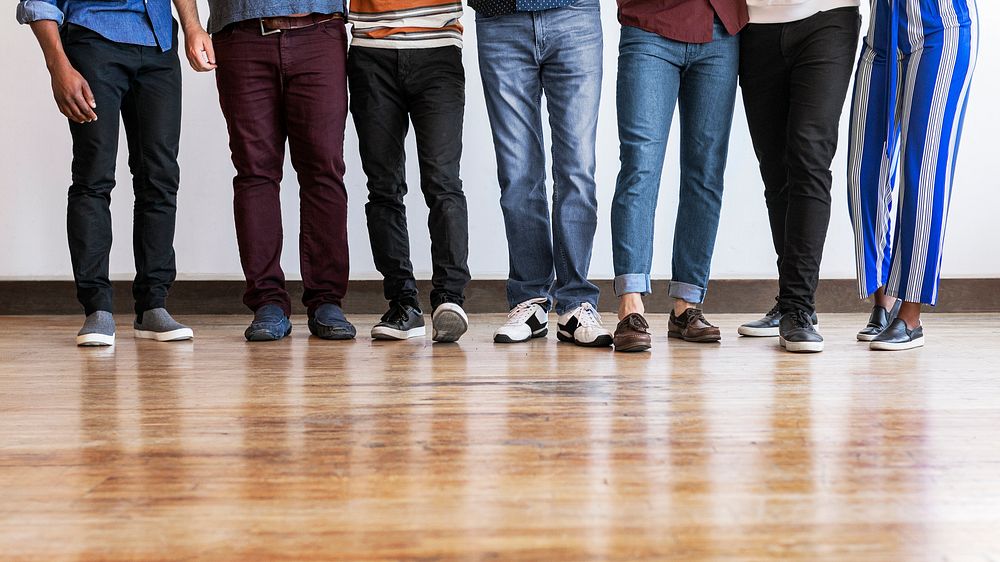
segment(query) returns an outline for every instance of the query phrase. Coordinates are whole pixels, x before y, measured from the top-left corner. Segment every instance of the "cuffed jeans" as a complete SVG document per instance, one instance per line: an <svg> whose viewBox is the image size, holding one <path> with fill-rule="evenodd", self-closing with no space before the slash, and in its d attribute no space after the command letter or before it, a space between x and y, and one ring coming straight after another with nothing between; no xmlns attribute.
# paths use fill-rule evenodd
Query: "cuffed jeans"
<svg viewBox="0 0 1000 562"><path fill-rule="evenodd" d="M343 147L347 113L346 59L347 40L343 20L338 20L264 36L256 25L242 23L229 26L213 36L218 65L216 75L222 110L227 121L236 176L233 183L235 220L241 262L247 283L243 301L252 311L266 304L277 304L289 315L291 306L280 262L283 236L279 191L283 170L286 139L290 147L292 164L297 173L300 190L300 264L304 288L303 301L310 314L323 303L339 305L346 292L349 270L347 227L347 195L343 179L345 169Z"/></svg>
<svg viewBox="0 0 1000 562"><path fill-rule="evenodd" d="M669 296L700 304L706 296L723 195L723 182L737 86L739 46L738 38L727 33L723 25L716 20L713 41L705 44L692 44L674 41L637 28L625 26L621 29L617 100L621 166L611 210L616 294L635 293L648 294L651 290L650 276L653 251L655 213L666 147L675 106L679 105L681 129L680 150L680 193L674 238Z"/></svg>
<svg viewBox="0 0 1000 562"><path fill-rule="evenodd" d="M587 279L597 222L596 186L594 178L596 133L602 76L602 37L599 0L582 0L562 8L489 17L476 15L480 67L495 148L510 262L507 296L510 306L535 298L545 298L561 314L586 302L596 306L600 291ZM552 136L553 186L551 222L547 197L541 99L545 94Z"/></svg>
<svg viewBox="0 0 1000 562"><path fill-rule="evenodd" d="M405 139L411 119L416 134L421 190L429 210L428 221L433 269L431 300L432 311L445 301L463 305L465 289L470 279L468 267L468 212L460 175L465 94L465 79L461 48L449 46L437 48L397 49L354 47L350 49L348 61L351 110L358 135L361 160L368 182L367 223L375 265L384 278L384 297L391 302L406 302L419 307L411 259L404 197L407 192L405 173Z"/></svg>
<svg viewBox="0 0 1000 562"><path fill-rule="evenodd" d="M88 315L96 311L111 311L113 298L109 272L109 257L112 243L111 194L114 187L120 123L124 123L135 198L133 214L133 248L136 270L133 286L136 314L164 306L168 291L176 275L175 256L173 245L179 173L177 160L181 123L181 75L175 29L174 48L164 53L159 48L115 43L88 29L71 24L62 29L62 40L68 59L88 82L96 100L98 121L89 123L69 123L73 141L72 185L69 189L67 223L69 245L78 299Z"/></svg>
<svg viewBox="0 0 1000 562"><path fill-rule="evenodd" d="M831 212L832 163L838 143L838 128L852 74L860 27L860 16L857 8L842 8L818 13L806 19L788 23L750 24L741 33L740 79L748 123L765 188L764 192L779 275L778 307L783 313L798 310L813 313L820 268Z"/></svg>

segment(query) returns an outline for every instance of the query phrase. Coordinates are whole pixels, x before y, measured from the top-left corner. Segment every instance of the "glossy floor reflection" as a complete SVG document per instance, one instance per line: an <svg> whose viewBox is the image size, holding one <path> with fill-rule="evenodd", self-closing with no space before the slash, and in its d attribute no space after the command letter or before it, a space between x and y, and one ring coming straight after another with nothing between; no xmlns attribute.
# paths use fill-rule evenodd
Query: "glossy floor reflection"
<svg viewBox="0 0 1000 562"><path fill-rule="evenodd" d="M473 316L473 331L457 346L426 341L332 343L309 338L301 317L289 341L250 345L242 340L244 317L211 316L182 318L196 328L197 341L177 345L135 340L123 325L114 351L74 348L78 317L0 318L0 560L682 560L832 559L837 560L1000 560L1000 316L927 316L928 348L906 353L872 353L852 338L864 317L827 315L820 320L829 348L821 355L793 356L777 350L775 340L738 338L734 330L748 315L712 316L726 330L723 344L710 346L665 340L665 316L653 317L656 342L652 354L626 355L556 343L555 338L519 345L495 346L489 339L499 316ZM363 334L376 317L356 317Z"/></svg>

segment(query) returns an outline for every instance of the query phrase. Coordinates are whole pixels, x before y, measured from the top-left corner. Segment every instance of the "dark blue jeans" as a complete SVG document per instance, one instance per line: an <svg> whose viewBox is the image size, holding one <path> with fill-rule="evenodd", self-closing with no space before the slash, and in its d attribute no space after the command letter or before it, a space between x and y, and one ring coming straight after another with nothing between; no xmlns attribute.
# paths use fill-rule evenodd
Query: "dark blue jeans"
<svg viewBox="0 0 1000 562"><path fill-rule="evenodd" d="M547 298L560 315L586 302L596 306L600 290L587 279L597 222L596 184L594 179L596 134L602 76L602 37L599 0L580 0L566 7L491 17L476 16L480 68L494 141L510 262L507 296L510 306L535 298ZM541 101L546 96L552 137L552 216L550 222L547 192Z"/></svg>
<svg viewBox="0 0 1000 562"><path fill-rule="evenodd" d="M112 288L109 278L109 256L112 242L111 193L114 187L120 124L124 123L135 198L133 221L133 244L136 272L133 288L136 313L163 306L176 273L173 244L179 173L177 160L181 117L181 75L177 49L176 29L172 49L164 53L158 48L115 43L88 29L70 24L63 29L62 38L67 57L91 86L97 106L98 121L88 123L70 123L73 145L72 182L68 196L68 238L78 298L86 313L112 310Z"/></svg>
<svg viewBox="0 0 1000 562"><path fill-rule="evenodd" d="M654 233L654 219L666 147L675 106L679 105L681 129L680 150L680 194L674 237L670 296L699 304L705 298L721 208L724 176L737 86L739 47L738 37L728 34L720 22L716 22L713 41L706 44L691 44L674 41L637 28L624 26L621 31L617 100L621 165L611 211L616 294L649 293Z"/></svg>

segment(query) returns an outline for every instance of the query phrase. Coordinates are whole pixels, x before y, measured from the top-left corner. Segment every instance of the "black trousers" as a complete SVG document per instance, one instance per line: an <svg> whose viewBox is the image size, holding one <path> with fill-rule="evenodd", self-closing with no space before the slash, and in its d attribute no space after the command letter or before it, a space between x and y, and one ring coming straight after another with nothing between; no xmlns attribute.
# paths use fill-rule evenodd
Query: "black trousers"
<svg viewBox="0 0 1000 562"><path fill-rule="evenodd" d="M832 176L830 167L837 148L839 123L852 74L860 31L860 16L857 8L843 8L819 13L800 21L778 24L749 24L741 34L740 80L749 127L765 188L765 197L779 274L778 304L783 313L798 309L811 313L814 309L820 266L830 218Z"/></svg>
<svg viewBox="0 0 1000 562"><path fill-rule="evenodd" d="M133 287L136 313L163 306L176 273L173 245L179 172L177 160L181 117L181 76L175 31L172 50L163 53L159 48L114 43L83 27L68 24L62 33L64 48L71 63L89 83L96 101L98 120L89 124L70 123L73 145L72 182L68 196L68 238L78 299L87 313L112 310L112 288L109 278L109 256L112 242L111 193L114 187L120 122L124 122L135 198L133 221L133 247L136 271Z"/></svg>
<svg viewBox="0 0 1000 562"><path fill-rule="evenodd" d="M460 177L460 165L465 99L465 78L460 49L456 47L417 49L394 49L351 47L348 57L350 108L358 134L361 159L368 181L369 200L366 205L367 224L376 268L384 277L384 292L386 300L417 305L417 290L411 263L404 196L407 192L404 143L411 119L415 130L421 189L429 211L428 224L433 265L431 303L433 309L444 302L463 303L465 289L470 279L468 267L468 211Z"/></svg>

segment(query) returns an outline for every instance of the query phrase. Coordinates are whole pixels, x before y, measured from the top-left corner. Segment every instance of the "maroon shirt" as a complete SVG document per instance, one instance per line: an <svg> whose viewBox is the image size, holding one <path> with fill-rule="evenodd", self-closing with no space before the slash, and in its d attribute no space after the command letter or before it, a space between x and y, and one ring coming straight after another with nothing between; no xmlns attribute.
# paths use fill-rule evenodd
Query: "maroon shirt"
<svg viewBox="0 0 1000 562"><path fill-rule="evenodd" d="M707 43L712 41L714 17L718 15L729 34L735 35L747 24L749 17L745 0L618 0L618 13L619 21L622 25L636 27L672 40L688 43Z"/></svg>

